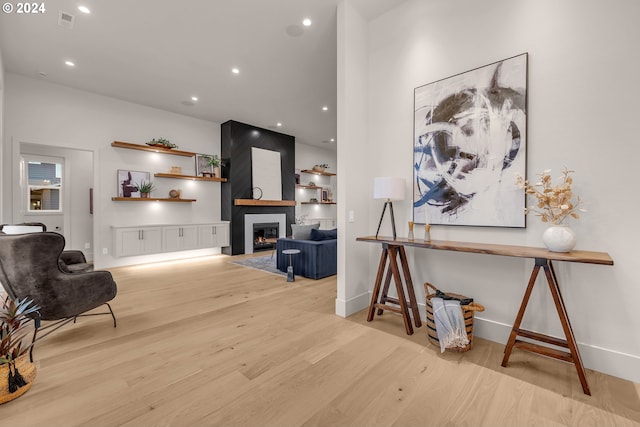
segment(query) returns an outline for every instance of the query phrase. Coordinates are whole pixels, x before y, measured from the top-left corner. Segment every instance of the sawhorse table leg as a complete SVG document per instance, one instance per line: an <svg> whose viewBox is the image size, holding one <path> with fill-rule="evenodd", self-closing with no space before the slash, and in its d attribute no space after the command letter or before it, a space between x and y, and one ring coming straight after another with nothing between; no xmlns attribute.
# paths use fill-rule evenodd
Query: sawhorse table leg
<svg viewBox="0 0 640 427"><path fill-rule="evenodd" d="M505 349L502 366L506 367L513 347L569 362L575 365L584 393L591 396L584 368L563 299L558 284L557 278L551 260L543 258L535 258L535 265ZM520 326L532 291L541 266L544 270L545 274L566 339L565 340L535 332L521 329ZM525 337L530 339L568 349L568 352L528 342L517 340L518 336Z"/></svg>
<svg viewBox="0 0 640 427"><path fill-rule="evenodd" d="M412 281L407 262L404 246L400 245L391 245L383 242L381 256L373 292L370 306L368 312L367 321L372 321L377 310L377 314L381 315L385 309L402 314L407 334L413 335L413 328L409 309L411 309L415 326L420 328L421 322ZM389 297L388 292L392 278L395 284L398 298ZM400 271L400 267L402 267L407 296L405 296L404 288ZM387 303L395 304L395 306L388 305ZM398 257L400 261L400 265L398 265Z"/></svg>

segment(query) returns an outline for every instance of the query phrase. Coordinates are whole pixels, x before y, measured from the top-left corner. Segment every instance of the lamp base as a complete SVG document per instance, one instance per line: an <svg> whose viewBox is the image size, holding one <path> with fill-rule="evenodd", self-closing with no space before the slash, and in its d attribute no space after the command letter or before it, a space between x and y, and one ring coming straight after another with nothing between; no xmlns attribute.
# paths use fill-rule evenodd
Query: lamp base
<svg viewBox="0 0 640 427"><path fill-rule="evenodd" d="M393 240L396 240L397 236L396 234L395 219L394 215L393 206L391 200L387 200L384 205L383 208L378 227L376 233L376 239L378 236L379 232L384 216L387 206L388 205L390 206L389 207L391 218L392 231L393 235Z"/></svg>

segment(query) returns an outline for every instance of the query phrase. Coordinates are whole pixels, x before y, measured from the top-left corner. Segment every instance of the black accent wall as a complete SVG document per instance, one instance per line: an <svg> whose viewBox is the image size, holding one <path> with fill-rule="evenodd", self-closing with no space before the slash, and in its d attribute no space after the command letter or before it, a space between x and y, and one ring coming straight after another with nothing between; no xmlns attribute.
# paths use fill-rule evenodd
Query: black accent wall
<svg viewBox="0 0 640 427"><path fill-rule="evenodd" d="M236 255L245 253L244 242L244 214L262 214L285 213L287 225L286 235L291 235L291 224L295 222L295 206L289 206L234 206L234 199L252 199L252 193L251 148L253 147L280 152L282 179L282 200L295 200L295 137L235 121L227 121L221 125L221 156L225 164L222 170L222 176L229 180L221 185L221 218L230 222L230 240L231 246L223 249L224 254Z"/></svg>

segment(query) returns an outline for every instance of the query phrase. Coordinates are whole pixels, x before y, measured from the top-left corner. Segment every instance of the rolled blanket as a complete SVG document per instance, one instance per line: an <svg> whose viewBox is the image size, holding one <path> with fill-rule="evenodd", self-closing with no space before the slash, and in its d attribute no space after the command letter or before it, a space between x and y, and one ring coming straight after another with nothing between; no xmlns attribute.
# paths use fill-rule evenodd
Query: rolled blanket
<svg viewBox="0 0 640 427"><path fill-rule="evenodd" d="M440 344L441 352L444 352L446 348L461 347L465 347L469 342L466 331L463 312L459 300L445 300L436 297L431 299L437 335Z"/></svg>

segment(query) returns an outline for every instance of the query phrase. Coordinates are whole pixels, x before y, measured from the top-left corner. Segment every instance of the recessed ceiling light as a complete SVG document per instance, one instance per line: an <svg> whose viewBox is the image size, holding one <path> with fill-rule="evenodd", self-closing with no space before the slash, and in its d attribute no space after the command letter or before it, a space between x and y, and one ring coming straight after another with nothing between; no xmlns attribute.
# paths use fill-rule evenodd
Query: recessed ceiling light
<svg viewBox="0 0 640 427"><path fill-rule="evenodd" d="M276 125L277 127L281 127L282 125L281 121L280 123L279 121Z"/></svg>
<svg viewBox="0 0 640 427"><path fill-rule="evenodd" d="M232 73L237 74L239 74L240 70L239 69L234 67L234 68L231 69Z"/></svg>
<svg viewBox="0 0 640 427"><path fill-rule="evenodd" d="M191 99L193 101L198 101L198 97L194 96L192 96Z"/></svg>
<svg viewBox="0 0 640 427"><path fill-rule="evenodd" d="M89 14L92 12L85 6L84 6L80 5L82 6L78 6L78 11L79 9L82 13Z"/></svg>
<svg viewBox="0 0 640 427"><path fill-rule="evenodd" d="M309 18L305 18L302 22L304 26L311 26L312 22Z"/></svg>
<svg viewBox="0 0 640 427"><path fill-rule="evenodd" d="M328 106L323 106L322 109L322 111L328 111Z"/></svg>
<svg viewBox="0 0 640 427"><path fill-rule="evenodd" d="M331 137L330 142L335 142L335 140L336 139L332 138Z"/></svg>
<svg viewBox="0 0 640 427"><path fill-rule="evenodd" d="M75 65L75 63L71 61L67 60L66 62L65 60L65 64L70 67L74 67Z"/></svg>

